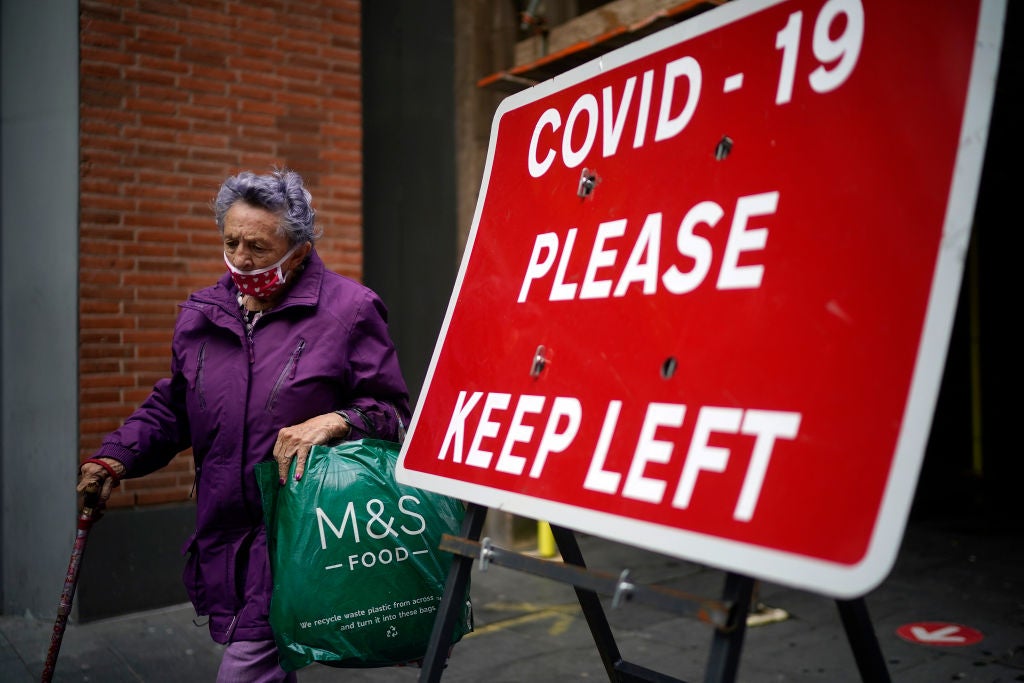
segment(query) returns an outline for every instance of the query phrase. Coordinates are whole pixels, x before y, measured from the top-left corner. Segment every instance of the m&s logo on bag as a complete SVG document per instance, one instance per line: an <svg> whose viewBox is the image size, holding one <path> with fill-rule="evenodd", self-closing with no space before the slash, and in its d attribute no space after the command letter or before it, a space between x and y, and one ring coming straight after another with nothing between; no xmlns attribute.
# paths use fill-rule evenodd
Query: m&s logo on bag
<svg viewBox="0 0 1024 683"><path fill-rule="evenodd" d="M341 517L340 526L335 524L327 512L319 506L315 508L321 550L327 551L329 540L328 528L332 535L344 544L352 543L358 546L362 541L360 532L373 541L373 550L347 554L344 562L325 565L325 571L347 567L350 571L401 562L409 559L410 553L408 540L402 537L421 537L427 529L425 518L414 509L420 505L420 500L411 495L402 495L397 501L398 512L402 519L388 512L386 504L381 499L371 498L365 504L366 515L361 521L357 514L354 500L348 502ZM422 549L410 551L412 555L429 554L429 549L424 542ZM390 537L396 539L392 548L380 542ZM350 530L351 541L346 539L346 530ZM342 549L352 549L345 545Z"/></svg>

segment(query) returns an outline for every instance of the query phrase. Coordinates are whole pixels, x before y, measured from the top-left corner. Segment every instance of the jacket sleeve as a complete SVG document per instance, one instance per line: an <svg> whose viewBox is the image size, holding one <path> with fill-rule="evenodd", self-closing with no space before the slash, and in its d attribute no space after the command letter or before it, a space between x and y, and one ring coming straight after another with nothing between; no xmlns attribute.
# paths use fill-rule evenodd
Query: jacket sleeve
<svg viewBox="0 0 1024 683"><path fill-rule="evenodd" d="M366 295L360 306L355 324L350 335L350 389L346 403L339 407L352 427L348 439L375 438L398 442L402 441L410 420L408 391L401 372L397 352L387 326L387 310L380 298L370 290L366 290Z"/></svg>
<svg viewBox="0 0 1024 683"><path fill-rule="evenodd" d="M142 477L167 465L175 455L189 447L190 434L184 399L184 380L182 374L172 370L172 377L159 380L150 395L125 421L119 428L106 436L102 444L92 457L104 457L116 459L126 467L126 478Z"/></svg>

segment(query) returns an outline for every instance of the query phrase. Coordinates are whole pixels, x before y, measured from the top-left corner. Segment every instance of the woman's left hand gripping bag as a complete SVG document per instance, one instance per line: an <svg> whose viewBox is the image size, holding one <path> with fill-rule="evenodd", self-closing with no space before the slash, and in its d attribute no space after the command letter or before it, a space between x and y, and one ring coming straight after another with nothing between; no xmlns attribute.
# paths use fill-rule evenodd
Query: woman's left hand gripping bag
<svg viewBox="0 0 1024 683"><path fill-rule="evenodd" d="M453 556L437 549L442 534L459 535L465 510L460 501L397 483L393 474L400 445L386 441L364 440L312 448L301 481L291 476L280 486L276 462L261 463L255 468L263 502L274 583L270 617L284 670L293 671L315 662L338 667L378 667L415 663L424 657ZM452 637L452 645L472 630L472 611L468 585Z"/></svg>

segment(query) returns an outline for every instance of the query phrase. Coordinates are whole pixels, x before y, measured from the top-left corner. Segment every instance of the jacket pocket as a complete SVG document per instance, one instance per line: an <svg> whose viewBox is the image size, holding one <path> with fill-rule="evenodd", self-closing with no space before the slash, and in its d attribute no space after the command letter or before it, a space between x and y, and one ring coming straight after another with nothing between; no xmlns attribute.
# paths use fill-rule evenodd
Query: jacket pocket
<svg viewBox="0 0 1024 683"><path fill-rule="evenodd" d="M197 615L204 615L209 613L206 603L201 576L197 537L197 532L194 532L185 543L181 550L182 555L187 555L182 577L187 594L195 609Z"/></svg>
<svg viewBox="0 0 1024 683"><path fill-rule="evenodd" d="M214 615L237 614L244 592L244 585L238 577L236 570L240 547L251 542L246 534L218 538L200 537L197 530L183 547L183 553L189 553L182 576L186 591L198 615Z"/></svg>

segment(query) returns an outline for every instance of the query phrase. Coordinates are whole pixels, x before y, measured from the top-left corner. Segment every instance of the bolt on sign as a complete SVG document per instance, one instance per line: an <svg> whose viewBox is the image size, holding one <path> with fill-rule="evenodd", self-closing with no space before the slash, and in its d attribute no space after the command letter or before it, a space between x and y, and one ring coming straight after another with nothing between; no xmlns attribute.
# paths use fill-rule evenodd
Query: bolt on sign
<svg viewBox="0 0 1024 683"><path fill-rule="evenodd" d="M930 428L965 260L990 115L1005 12L1003 2L983 0L944 3L879 0L749 0L728 3L505 99L494 116L484 177L466 252L397 471L402 483L742 574L840 597L862 596L886 577L898 550Z"/></svg>

